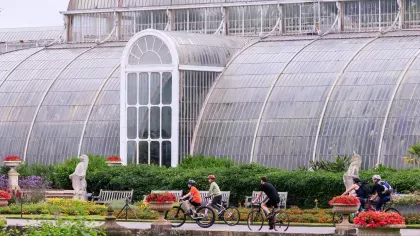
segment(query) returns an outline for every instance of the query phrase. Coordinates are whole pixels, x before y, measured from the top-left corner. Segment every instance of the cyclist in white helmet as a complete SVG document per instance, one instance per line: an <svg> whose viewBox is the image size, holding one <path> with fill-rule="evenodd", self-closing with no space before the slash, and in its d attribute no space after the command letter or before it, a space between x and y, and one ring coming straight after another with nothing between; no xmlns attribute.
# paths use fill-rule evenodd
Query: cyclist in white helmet
<svg viewBox="0 0 420 236"><path fill-rule="evenodd" d="M381 211L382 206L387 202L391 200L390 196L392 192L392 187L385 181L381 181L381 176L377 175L373 175L372 179L374 183L374 186L372 190L373 194L370 199L370 200L374 200L377 196L379 198L376 204L376 211Z"/></svg>

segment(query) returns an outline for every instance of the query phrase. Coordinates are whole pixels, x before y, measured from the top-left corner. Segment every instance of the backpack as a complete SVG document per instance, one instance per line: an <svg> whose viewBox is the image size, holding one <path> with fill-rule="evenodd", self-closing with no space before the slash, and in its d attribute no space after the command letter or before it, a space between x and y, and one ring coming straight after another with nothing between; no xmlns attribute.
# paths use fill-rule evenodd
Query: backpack
<svg viewBox="0 0 420 236"><path fill-rule="evenodd" d="M384 187L384 192L383 190L382 194L387 196L391 194L392 192L393 194L393 190L391 186L388 182L384 181L380 181L379 184Z"/></svg>
<svg viewBox="0 0 420 236"><path fill-rule="evenodd" d="M367 182L361 182L361 184L359 184L359 188L360 187L362 191L364 196L362 197L367 198L371 193L372 189L369 183Z"/></svg>

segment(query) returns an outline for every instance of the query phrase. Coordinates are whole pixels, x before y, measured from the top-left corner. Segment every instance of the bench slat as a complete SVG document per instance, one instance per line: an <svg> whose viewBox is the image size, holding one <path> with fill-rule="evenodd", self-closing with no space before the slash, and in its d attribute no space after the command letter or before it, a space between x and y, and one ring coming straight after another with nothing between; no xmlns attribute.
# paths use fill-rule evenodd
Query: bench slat
<svg viewBox="0 0 420 236"><path fill-rule="evenodd" d="M134 191L133 190L129 191L105 191L101 189L96 201L93 202L101 203L105 203L113 201L124 200L129 199L129 202L133 201L132 200Z"/></svg>

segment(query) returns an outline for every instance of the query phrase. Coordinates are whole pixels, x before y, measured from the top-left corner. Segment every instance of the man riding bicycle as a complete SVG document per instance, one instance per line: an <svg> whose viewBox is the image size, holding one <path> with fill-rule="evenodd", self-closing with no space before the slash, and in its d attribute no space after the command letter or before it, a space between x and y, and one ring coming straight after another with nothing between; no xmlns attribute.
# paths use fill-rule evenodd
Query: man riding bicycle
<svg viewBox="0 0 420 236"><path fill-rule="evenodd" d="M267 216L270 212L268 208L273 207L275 212L279 209L280 198L277 191L274 186L270 183L267 182L267 177L261 177L261 186L260 191L257 196L252 202L252 204L255 204L261 196L263 191L266 195L266 197L262 202L261 207L266 215ZM268 216L267 220L269 221L270 230L274 228L272 216Z"/></svg>
<svg viewBox="0 0 420 236"><path fill-rule="evenodd" d="M372 191L374 194L370 199L370 200L374 200L377 196L379 198L376 204L376 211L381 211L382 206L387 202L391 200L390 196L392 191L392 187L385 181L381 181L381 177L378 175L374 175L372 178L373 182L375 183L373 188Z"/></svg>
<svg viewBox="0 0 420 236"><path fill-rule="evenodd" d="M190 190L190 192L182 197L180 198L184 200L190 197L191 196L192 198L187 202L190 204L187 204L189 209L189 213L186 214L191 214L195 213L195 210L192 209L192 206L197 207L201 206L202 201L201 196L197 188L196 187L196 182L193 180L189 180L187 183L188 186Z"/></svg>
<svg viewBox="0 0 420 236"><path fill-rule="evenodd" d="M221 209L220 209L219 205L221 205L222 198L222 194L219 187L215 181L215 176L213 175L209 175L208 178L209 184L210 182L210 187L209 189L207 198L209 198L213 197L211 204L212 207L220 212Z"/></svg>

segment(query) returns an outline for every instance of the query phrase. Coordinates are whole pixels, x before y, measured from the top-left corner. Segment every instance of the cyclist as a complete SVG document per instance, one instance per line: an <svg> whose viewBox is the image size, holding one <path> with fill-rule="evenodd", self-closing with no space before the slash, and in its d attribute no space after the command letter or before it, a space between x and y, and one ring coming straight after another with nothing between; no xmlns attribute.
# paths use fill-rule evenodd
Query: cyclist
<svg viewBox="0 0 420 236"><path fill-rule="evenodd" d="M190 190L190 192L182 197L180 198L184 200L190 197L191 197L187 203L188 208L190 212L185 214L193 214L197 213L192 208L192 206L197 207L201 206L202 202L202 200L199 192L197 188L196 187L196 182L193 180L189 180L187 183L188 186Z"/></svg>
<svg viewBox="0 0 420 236"><path fill-rule="evenodd" d="M210 186L207 198L213 197L211 205L214 208L218 211L220 212L221 208L217 205L221 205L222 197L222 195L219 187L215 181L215 176L213 175L209 175L208 178L208 180L210 184Z"/></svg>
<svg viewBox="0 0 420 236"><path fill-rule="evenodd" d="M374 185L372 191L374 194L370 199L370 200L374 200L377 196L379 199L376 204L376 211L381 211L382 206L387 202L391 200L390 196L392 189L390 185L386 182L385 181L381 181L381 177L378 175L374 175L372 178Z"/></svg>
<svg viewBox="0 0 420 236"><path fill-rule="evenodd" d="M279 206L280 198L276 189L272 184L267 182L267 177L261 177L261 186L260 191L257 196L252 202L254 205L261 196L263 191L266 195L266 197L262 202L261 207L266 215L266 217L270 213L268 208L270 207L274 207L274 212L276 212L277 211ZM269 222L270 230L274 228L272 217L273 216L268 216L267 219Z"/></svg>
<svg viewBox="0 0 420 236"><path fill-rule="evenodd" d="M365 191L364 187L361 182L359 178L355 177L353 177L353 182L354 184L341 195L350 195L351 191L355 191L356 196L359 200L361 204L359 208L359 212L362 211L367 200L368 195L369 193Z"/></svg>

